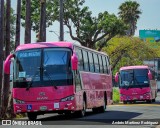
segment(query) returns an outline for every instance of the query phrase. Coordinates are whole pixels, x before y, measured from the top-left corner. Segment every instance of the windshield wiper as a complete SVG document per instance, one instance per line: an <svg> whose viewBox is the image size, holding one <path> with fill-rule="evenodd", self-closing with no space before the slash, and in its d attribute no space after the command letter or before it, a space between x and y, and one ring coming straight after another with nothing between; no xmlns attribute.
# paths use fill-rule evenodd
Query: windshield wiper
<svg viewBox="0 0 160 128"><path fill-rule="evenodd" d="M38 70L40 70L40 67L38 67L38 69L35 73L31 79L31 80L28 84L27 88L26 89L27 92L29 89L32 85L35 78L37 74Z"/></svg>
<svg viewBox="0 0 160 128"><path fill-rule="evenodd" d="M54 80L51 79L51 75L45 70L44 71L44 75L45 73L51 83L52 85L53 83L53 86L56 90L57 88L58 87L54 84Z"/></svg>

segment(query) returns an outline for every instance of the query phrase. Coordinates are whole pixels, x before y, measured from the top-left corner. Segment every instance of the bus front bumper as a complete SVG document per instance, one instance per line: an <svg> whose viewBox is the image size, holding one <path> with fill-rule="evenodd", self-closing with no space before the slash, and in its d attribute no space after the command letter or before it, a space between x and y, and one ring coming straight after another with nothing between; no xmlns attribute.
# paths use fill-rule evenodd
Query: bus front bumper
<svg viewBox="0 0 160 128"><path fill-rule="evenodd" d="M72 101L58 102L54 101L54 102L52 101L48 102L50 101L46 102L48 101L40 102L30 102L22 104L20 104L14 103L14 113L18 113L33 112L51 112L66 111L64 110L69 111L67 110L74 111L76 109L74 100Z"/></svg>
<svg viewBox="0 0 160 128"><path fill-rule="evenodd" d="M151 98L150 94L146 95L128 95L130 96L125 95L121 95L120 97L120 101L141 101L150 100Z"/></svg>

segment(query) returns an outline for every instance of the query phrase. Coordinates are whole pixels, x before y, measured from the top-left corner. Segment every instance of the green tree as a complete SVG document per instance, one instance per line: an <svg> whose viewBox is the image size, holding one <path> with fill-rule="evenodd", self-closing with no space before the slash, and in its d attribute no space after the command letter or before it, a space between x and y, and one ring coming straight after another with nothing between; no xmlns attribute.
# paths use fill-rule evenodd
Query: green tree
<svg viewBox="0 0 160 128"><path fill-rule="evenodd" d="M13 8L11 8L10 13L10 52L13 52L15 48L15 39L16 29L15 24L16 22L16 18L14 13L15 13Z"/></svg>
<svg viewBox="0 0 160 128"><path fill-rule="evenodd" d="M126 27L122 21L117 17L113 14L110 14L106 11L102 13L99 13L97 17L93 17L91 11L89 11L89 8L83 5L85 1L86 0L66 0L64 3L64 18L63 23L68 27L70 35L72 39L77 41L84 46L92 48L96 48L95 47L96 42L101 40L105 38L106 42L116 35L119 34L124 34L124 29L125 31ZM59 0L47 0L46 3L46 18L47 26L50 26L55 20L59 21ZM31 9L32 15L31 17L32 29L38 32L39 28L39 22L40 6L37 1L37 0L31 2ZM105 43L101 43L98 50L101 50ZM26 9L22 6L23 15L22 18L24 18L24 9Z"/></svg>
<svg viewBox="0 0 160 128"><path fill-rule="evenodd" d="M137 20L140 18L140 14L142 13L140 9L139 10L140 4L135 1L129 1L131 0L127 1L121 4L119 8L119 12L118 13L120 18L129 26L129 30L127 31L127 35L131 36L135 34L135 31L137 27L136 24L137 24Z"/></svg>
<svg viewBox="0 0 160 128"><path fill-rule="evenodd" d="M147 59L151 59L152 58L157 57L158 53L158 48L154 48L152 44L148 42L144 42L138 38L136 37L129 37L126 36L122 37L116 37L111 39L108 43L107 47L104 47L103 50L104 51L110 56L113 73L114 73L119 70L120 67L130 65L139 65L143 64L143 61Z"/></svg>
<svg viewBox="0 0 160 128"><path fill-rule="evenodd" d="M88 7L82 7L84 1L83 0L80 2L77 0L73 1L68 1L68 3L64 4L68 6L66 8L65 6L64 23L68 28L72 39L77 41L82 45L91 48L95 48L95 46L96 42L101 41L99 40L105 39L106 43L108 41L116 35L118 34L122 34L124 32L125 28L125 26L121 20L117 18L114 14L110 14L106 11L102 13L99 13L97 17L92 17L92 14ZM99 46L98 50L100 51L103 47L105 44L103 41ZM73 29L75 29L76 33L76 35L73 34Z"/></svg>

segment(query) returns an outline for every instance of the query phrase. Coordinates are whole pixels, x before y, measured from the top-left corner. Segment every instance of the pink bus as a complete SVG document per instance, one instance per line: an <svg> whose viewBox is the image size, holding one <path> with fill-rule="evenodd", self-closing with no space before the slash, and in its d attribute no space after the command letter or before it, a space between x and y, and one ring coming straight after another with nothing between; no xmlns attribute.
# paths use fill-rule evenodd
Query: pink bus
<svg viewBox="0 0 160 128"><path fill-rule="evenodd" d="M154 74L152 74L150 69L146 66L141 65L139 66L131 66L121 67L119 72L116 73L115 77L115 81L118 82L119 86L120 94L120 101L121 101L125 104L128 102L143 101L147 101L148 103L155 102L155 99L157 95L157 86L156 81L154 78Z"/></svg>
<svg viewBox="0 0 160 128"><path fill-rule="evenodd" d="M14 104L14 113L27 113L29 120L36 120L37 116L38 115L52 112L62 114L66 114L75 113L81 117L85 116L86 109L90 108L95 112L104 112L107 105L112 103L112 75L108 57L107 54L100 52L81 46L79 46L69 42L43 42L39 43L26 44L18 46L14 54L9 55L5 61L4 68L4 72L9 75L10 71L10 67L11 59L13 60L13 87L12 92Z"/></svg>

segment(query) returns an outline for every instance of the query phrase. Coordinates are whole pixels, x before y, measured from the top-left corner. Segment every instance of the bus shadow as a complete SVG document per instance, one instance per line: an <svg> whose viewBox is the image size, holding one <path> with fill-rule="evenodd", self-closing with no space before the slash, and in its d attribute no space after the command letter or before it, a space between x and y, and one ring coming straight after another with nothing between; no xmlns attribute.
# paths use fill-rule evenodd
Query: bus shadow
<svg viewBox="0 0 160 128"><path fill-rule="evenodd" d="M75 114L67 115L69 116L63 115L57 115L44 118L38 119L38 121L42 121L42 124L46 125L50 124L55 125L68 125L66 124L71 125L91 125L96 124L96 125L100 124L98 125L105 124L112 124L114 122L119 122L123 121L122 122L130 120L133 118L134 118L142 114L143 113L134 112L118 111L107 111L103 113L98 113L96 114L92 112L87 112L85 117L81 118L77 118Z"/></svg>
<svg viewBox="0 0 160 128"><path fill-rule="evenodd" d="M160 106L160 101L158 100L154 101L156 102L151 102L151 103L144 101L140 101L132 102L128 102L127 105L138 104L136 105L145 104L154 104L152 105L156 104L155 105L159 104ZM126 105L127 104L119 103L120 104Z"/></svg>

